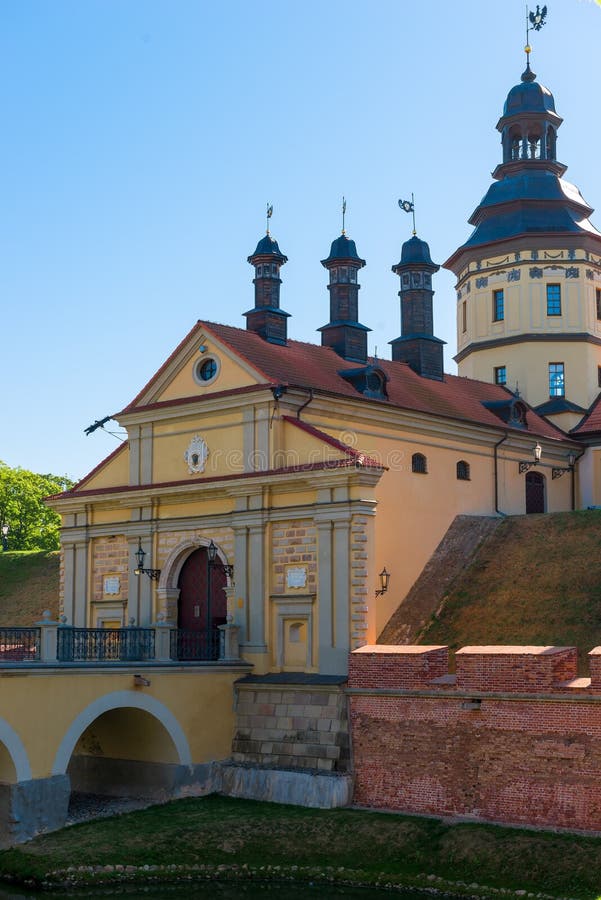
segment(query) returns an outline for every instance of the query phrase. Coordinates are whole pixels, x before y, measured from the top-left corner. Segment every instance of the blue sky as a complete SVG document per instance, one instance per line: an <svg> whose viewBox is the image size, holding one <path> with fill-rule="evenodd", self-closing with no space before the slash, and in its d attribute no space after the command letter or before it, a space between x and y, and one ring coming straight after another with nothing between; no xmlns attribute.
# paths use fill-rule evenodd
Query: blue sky
<svg viewBox="0 0 601 900"><path fill-rule="evenodd" d="M289 337L318 342L317 328L329 321L326 273L320 264L341 227L341 197L347 196L347 232L368 264L361 272L360 321L372 328L370 351L389 357L388 342L400 334L398 279L390 271L411 231L411 217L399 211L397 200L415 194L418 234L429 242L433 259L441 264L471 233L467 220L485 192L501 151L496 126L506 94L524 69L525 7L522 0L432 2L335 0L252 4L238 0L220 3L182 0L4 0L0 9L0 104L2 109L0 235L1 358L0 460L37 471L81 477L118 444L100 430L88 437L82 432L92 421L123 409L199 318L244 326L243 312L253 305L252 269L245 260L264 232L266 202L274 204L272 231L290 262L283 268L282 307L290 313ZM566 120L559 133L558 156L591 205L601 206L599 84L601 6L593 0L554 0L544 29L532 37L532 68L555 95L557 112ZM447 371L454 371L455 300L453 275L441 271L435 278L435 334L447 341Z"/></svg>

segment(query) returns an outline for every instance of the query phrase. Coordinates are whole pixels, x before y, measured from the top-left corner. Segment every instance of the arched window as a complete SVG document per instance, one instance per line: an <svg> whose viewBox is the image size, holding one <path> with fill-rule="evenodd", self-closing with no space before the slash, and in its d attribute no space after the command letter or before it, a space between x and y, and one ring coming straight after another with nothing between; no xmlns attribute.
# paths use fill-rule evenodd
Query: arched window
<svg viewBox="0 0 601 900"><path fill-rule="evenodd" d="M412 455L412 473L427 474L427 460L426 456L420 453L416 453Z"/></svg>
<svg viewBox="0 0 601 900"><path fill-rule="evenodd" d="M469 463L464 460L457 461L456 470L456 476L458 480L470 480L470 467Z"/></svg>

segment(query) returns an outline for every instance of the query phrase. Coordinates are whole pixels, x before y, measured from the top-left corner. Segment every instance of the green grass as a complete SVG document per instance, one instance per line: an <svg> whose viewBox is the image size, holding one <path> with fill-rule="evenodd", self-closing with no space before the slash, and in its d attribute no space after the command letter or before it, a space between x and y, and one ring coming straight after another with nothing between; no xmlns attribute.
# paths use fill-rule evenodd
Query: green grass
<svg viewBox="0 0 601 900"><path fill-rule="evenodd" d="M486 888L524 890L554 896L592 900L601 896L601 838L468 824L448 825L437 820L355 810L317 810L214 796L183 800L110 819L83 824L37 838L21 846L0 853L0 875L43 881L50 872L81 866L148 865L169 866L296 866L314 871L331 868L340 879L360 880L368 884L382 879L410 885L418 883L420 874L437 876L451 883L477 884Z"/></svg>
<svg viewBox="0 0 601 900"><path fill-rule="evenodd" d="M601 510L507 518L484 544L471 564L455 582L438 611L419 636L418 643L447 643L453 650L465 645L498 644L566 645L579 647L581 673L587 673L586 654L595 646L601 645Z"/></svg>
<svg viewBox="0 0 601 900"><path fill-rule="evenodd" d="M58 616L59 578L59 551L26 551L14 552L0 552L0 626L30 626L40 619L44 610L49 609L54 619Z"/></svg>

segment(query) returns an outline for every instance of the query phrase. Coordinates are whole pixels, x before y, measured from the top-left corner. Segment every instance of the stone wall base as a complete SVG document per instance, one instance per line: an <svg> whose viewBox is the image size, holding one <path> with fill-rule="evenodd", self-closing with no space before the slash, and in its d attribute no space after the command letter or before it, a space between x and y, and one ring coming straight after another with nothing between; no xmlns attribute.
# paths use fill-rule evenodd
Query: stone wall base
<svg viewBox="0 0 601 900"><path fill-rule="evenodd" d="M286 673L278 673L261 676L247 676L235 683L236 708L236 725L232 748L232 759L235 763L272 769L307 769L335 773L348 772L350 768L350 750L347 709L347 698L344 690L346 678Z"/></svg>
<svg viewBox="0 0 601 900"><path fill-rule="evenodd" d="M66 774L40 779L34 779L13 784L0 784L0 847L7 847L30 839L41 832L51 831L62 827L66 821L70 792L70 779Z"/></svg>
<svg viewBox="0 0 601 900"><path fill-rule="evenodd" d="M337 775L241 766L225 763L222 767L223 788L221 792L228 796L325 809L348 806L352 803L353 788L352 777L348 775Z"/></svg>
<svg viewBox="0 0 601 900"><path fill-rule="evenodd" d="M73 791L120 797L138 797L161 802L185 796L200 796L219 791L221 787L221 769L218 763L197 764L191 766L79 755L72 757L68 770Z"/></svg>

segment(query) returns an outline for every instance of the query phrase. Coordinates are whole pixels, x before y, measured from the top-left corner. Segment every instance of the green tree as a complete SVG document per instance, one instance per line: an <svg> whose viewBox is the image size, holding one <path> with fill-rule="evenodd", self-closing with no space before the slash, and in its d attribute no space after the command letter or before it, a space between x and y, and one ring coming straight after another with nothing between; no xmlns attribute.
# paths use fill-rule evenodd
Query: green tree
<svg viewBox="0 0 601 900"><path fill-rule="evenodd" d="M59 548L59 539L60 517L43 502L43 498L70 488L74 482L64 476L57 476L49 474L37 474L19 467L13 469L0 460L0 529L7 525L8 531L6 538L8 550L54 550Z"/></svg>

